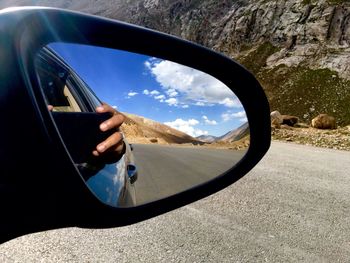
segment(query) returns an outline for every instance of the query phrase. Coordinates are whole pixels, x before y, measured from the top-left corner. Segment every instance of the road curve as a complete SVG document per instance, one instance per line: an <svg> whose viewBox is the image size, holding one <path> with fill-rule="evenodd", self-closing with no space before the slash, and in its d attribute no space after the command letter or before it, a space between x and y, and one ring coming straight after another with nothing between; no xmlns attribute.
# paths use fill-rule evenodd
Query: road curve
<svg viewBox="0 0 350 263"><path fill-rule="evenodd" d="M149 144L145 145L139 144L133 144L133 151L138 172L138 179L136 183L137 203L140 204L160 199L188 189L192 187L208 181L227 171L243 158L245 151L240 151L221 149L206 148L201 146L175 146Z"/></svg>
<svg viewBox="0 0 350 263"><path fill-rule="evenodd" d="M325 149L292 144L274 142L265 158L247 175L231 186L209 197L158 217L126 227L98 230L71 228L42 232L21 237L0 245L0 262L162 262L317 262L349 262L350 255L350 152Z"/></svg>

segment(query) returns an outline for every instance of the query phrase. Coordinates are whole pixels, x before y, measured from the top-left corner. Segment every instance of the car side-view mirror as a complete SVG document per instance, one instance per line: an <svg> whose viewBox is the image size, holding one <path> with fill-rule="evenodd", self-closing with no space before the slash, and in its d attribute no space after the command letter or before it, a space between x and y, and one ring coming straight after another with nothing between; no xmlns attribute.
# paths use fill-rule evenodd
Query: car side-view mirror
<svg viewBox="0 0 350 263"><path fill-rule="evenodd" d="M211 50L169 35L129 24L80 13L57 9L43 8L20 8L0 11L0 22L3 26L0 36L1 63L0 78L0 112L2 120L0 158L0 204L5 216L0 218L0 242L28 233L70 226L93 228L115 227L135 223L172 210L200 199L216 192L235 182L251 170L265 154L270 144L270 119L268 102L261 87L253 75L235 61ZM91 154L98 143L113 135L114 131L121 134L123 149L112 159L102 159ZM110 118L109 114L96 113L96 108L103 102L115 108L117 113L123 116L124 122L118 129L105 132L100 131L100 124Z"/></svg>
<svg viewBox="0 0 350 263"><path fill-rule="evenodd" d="M249 125L243 105L231 89L214 77L197 69L152 56L115 49L66 43L51 43L39 51L35 60L42 92L47 103L51 107L52 117L67 150L93 194L106 204L115 207L132 207L142 205L168 197L208 182L222 175L241 161L249 149L250 141ZM112 136L111 132L102 133L98 127L103 120L100 114L83 111L93 110L97 105L89 104L100 99L116 108L124 117L124 122L120 127L126 145L132 143L134 151L127 151L111 165L101 165L101 161L92 156L93 149L108 136ZM140 176L140 180L134 185L136 175ZM112 166L119 167L111 170Z"/></svg>

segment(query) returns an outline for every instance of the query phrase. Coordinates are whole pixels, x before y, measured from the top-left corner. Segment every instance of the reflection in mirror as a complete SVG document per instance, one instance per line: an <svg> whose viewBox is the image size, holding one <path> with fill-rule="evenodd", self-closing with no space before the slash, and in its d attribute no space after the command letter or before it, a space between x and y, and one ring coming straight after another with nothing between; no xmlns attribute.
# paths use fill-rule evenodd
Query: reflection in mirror
<svg viewBox="0 0 350 263"><path fill-rule="evenodd" d="M76 165L90 190L104 203L117 207L128 207L147 203L167 197L207 182L219 176L231 168L243 158L250 144L249 127L243 106L233 92L221 82L208 74L186 66L158 58L123 51L91 46L62 43L52 43L37 54L35 64L43 93L57 127ZM126 117L120 129L124 137L124 150L113 162L100 157L94 157L86 147L90 143L94 147L110 135L104 137L104 132L99 131L99 125L103 120L95 110L102 100ZM79 158L87 152L89 157Z"/></svg>

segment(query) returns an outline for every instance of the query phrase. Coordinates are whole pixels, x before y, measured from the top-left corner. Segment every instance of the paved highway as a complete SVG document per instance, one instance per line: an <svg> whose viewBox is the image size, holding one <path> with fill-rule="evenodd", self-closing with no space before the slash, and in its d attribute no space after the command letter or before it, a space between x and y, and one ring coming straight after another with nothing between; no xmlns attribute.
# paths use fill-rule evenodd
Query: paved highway
<svg viewBox="0 0 350 263"><path fill-rule="evenodd" d="M135 160L138 170L138 179L136 184L137 202L139 204L145 203L163 198L185 190L211 180L231 168L244 157L245 151L228 150L208 148L197 146L184 146L147 145L133 144Z"/></svg>
<svg viewBox="0 0 350 263"><path fill-rule="evenodd" d="M349 262L350 255L350 152L323 149L291 144L273 143L269 153L249 174L233 185L205 199L147 221L125 227L101 230L94 230L71 228L44 232L21 237L0 245L0 262L167 262Z"/></svg>

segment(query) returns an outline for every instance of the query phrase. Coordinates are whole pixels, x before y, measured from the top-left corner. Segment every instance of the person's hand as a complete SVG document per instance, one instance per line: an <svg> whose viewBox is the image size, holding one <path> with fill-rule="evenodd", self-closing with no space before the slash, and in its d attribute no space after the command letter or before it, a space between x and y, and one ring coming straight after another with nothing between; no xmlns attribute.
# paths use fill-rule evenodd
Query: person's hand
<svg viewBox="0 0 350 263"><path fill-rule="evenodd" d="M104 132L113 129L117 130L104 141L98 144L93 152L93 156L103 156L107 155L118 156L123 153L124 145L122 134L119 132L119 128L124 121L125 117L120 113L106 103L102 103L102 105L96 108L96 112L101 113L111 112L112 117L100 124L100 130Z"/></svg>

